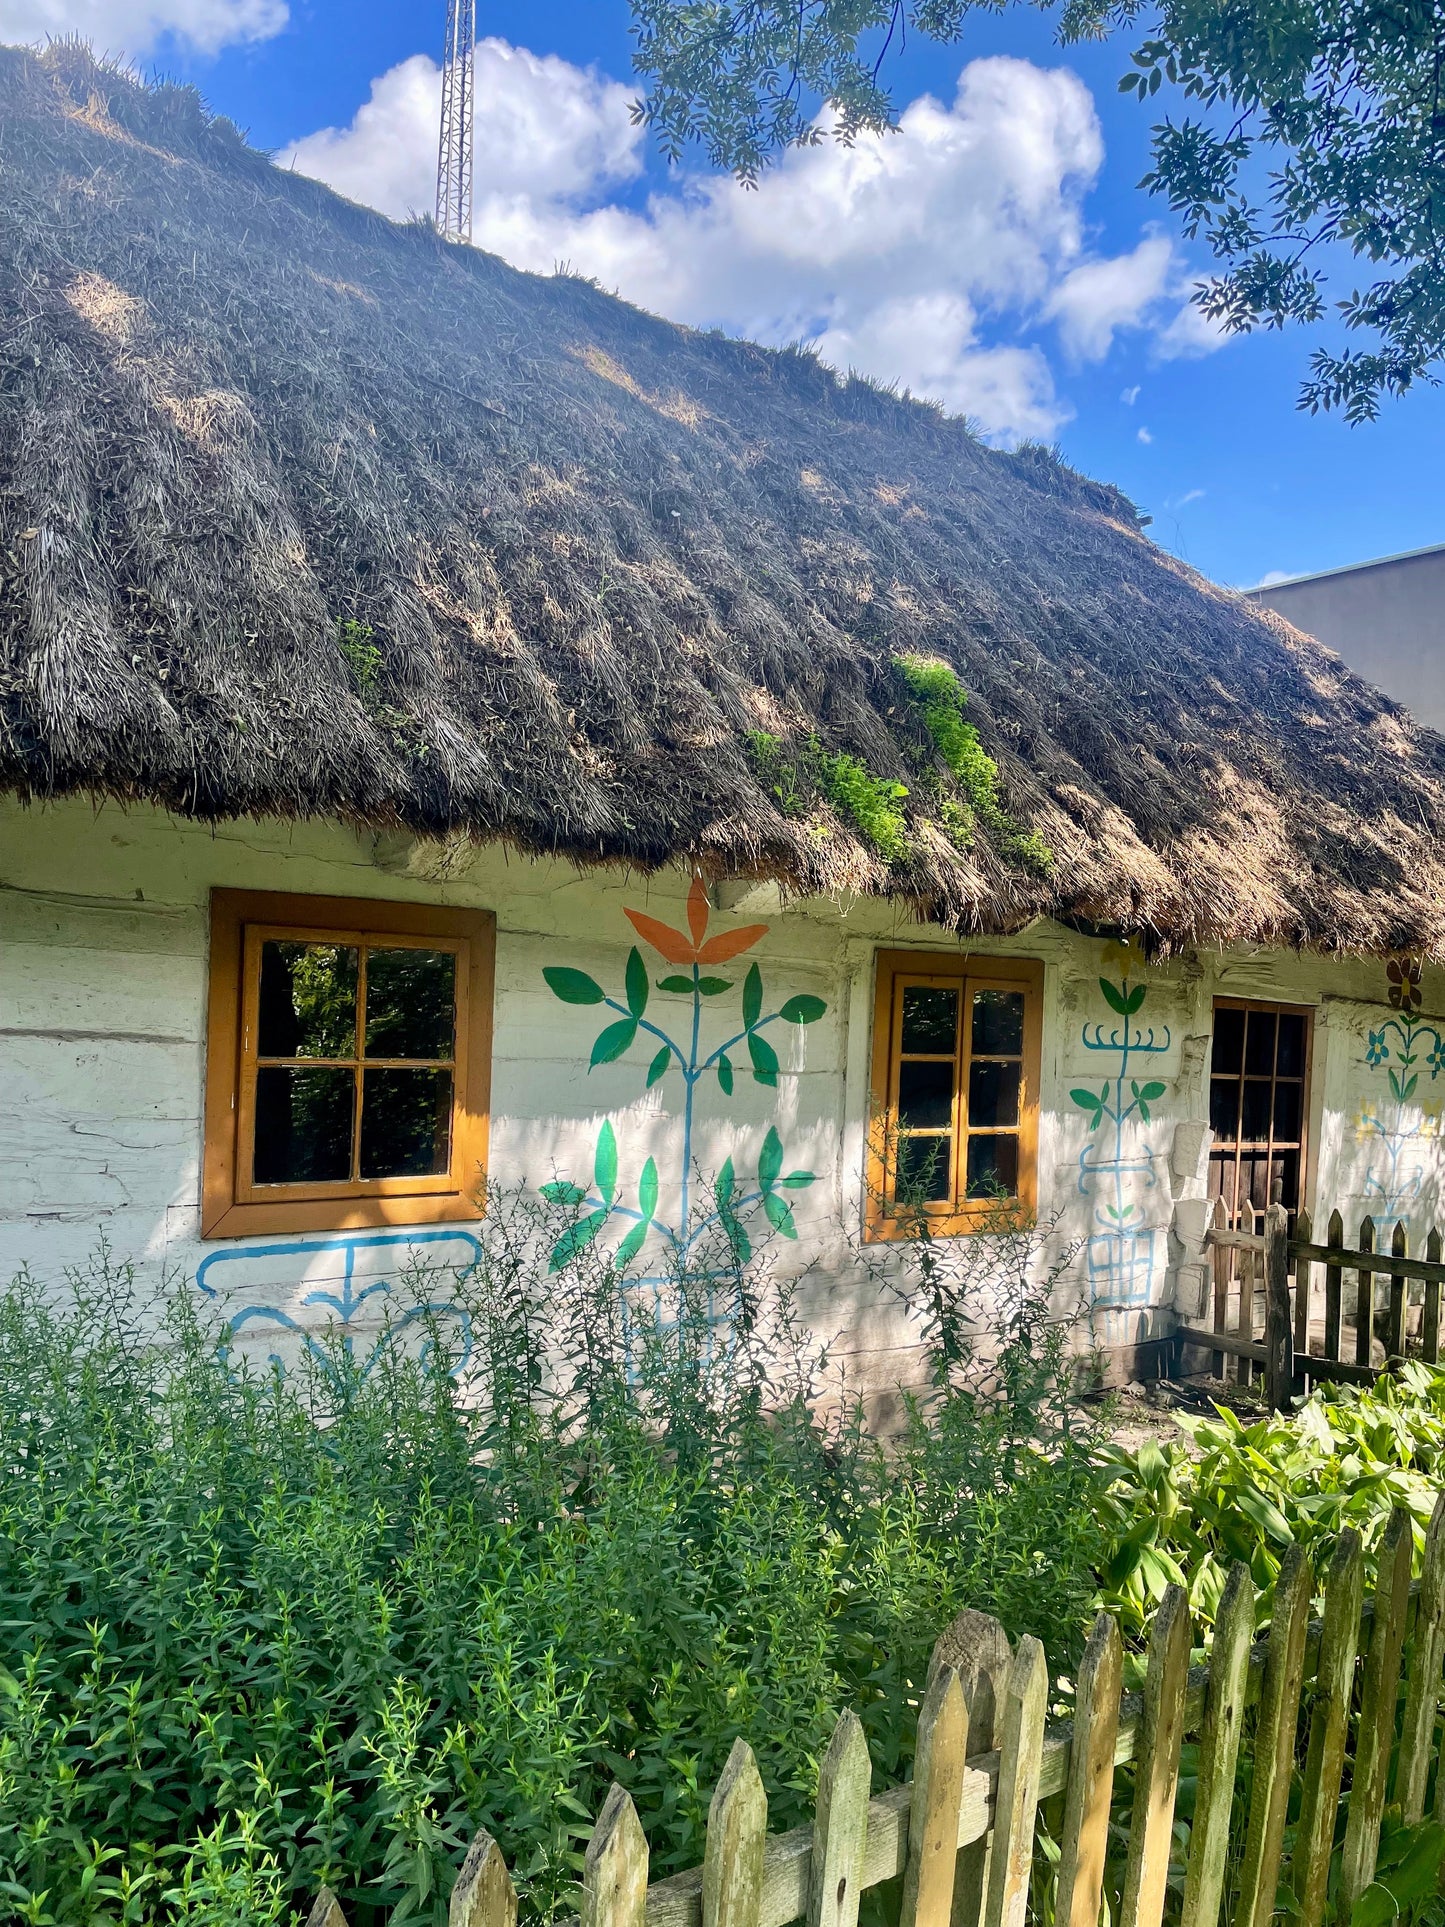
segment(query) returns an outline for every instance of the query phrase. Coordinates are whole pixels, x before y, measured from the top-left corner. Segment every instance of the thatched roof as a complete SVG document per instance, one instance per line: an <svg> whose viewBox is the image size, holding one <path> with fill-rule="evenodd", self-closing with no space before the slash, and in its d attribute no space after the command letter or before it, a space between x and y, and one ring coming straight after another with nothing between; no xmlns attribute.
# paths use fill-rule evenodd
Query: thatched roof
<svg viewBox="0 0 1445 1927"><path fill-rule="evenodd" d="M1323 649L1201 578L1148 542L1129 503L1035 450L1000 454L933 409L830 374L815 361L665 324L574 278L537 278L360 209L273 166L182 88L147 88L70 48L0 54L0 782L35 798L75 791L154 801L191 816L320 815L434 833L464 831L578 859L769 874L802 891L854 888L894 894L964 928L1014 928L1041 911L1176 942L1242 939L1445 950L1445 745ZM1036 829L1054 857L1042 870L1004 833L960 834L954 788L893 659L907 651L953 665L1015 824ZM886 858L816 778L839 752L909 787L906 835Z"/></svg>

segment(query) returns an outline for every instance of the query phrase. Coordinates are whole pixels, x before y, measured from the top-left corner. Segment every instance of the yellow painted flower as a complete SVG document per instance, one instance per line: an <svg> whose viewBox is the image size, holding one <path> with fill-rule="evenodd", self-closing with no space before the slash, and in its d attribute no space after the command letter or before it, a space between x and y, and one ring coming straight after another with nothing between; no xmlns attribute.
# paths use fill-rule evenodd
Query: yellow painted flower
<svg viewBox="0 0 1445 1927"><path fill-rule="evenodd" d="M1130 939L1117 939L1106 942L1103 947L1102 964L1105 971L1113 970L1126 981L1132 974L1137 977L1146 961L1142 947L1138 942Z"/></svg>

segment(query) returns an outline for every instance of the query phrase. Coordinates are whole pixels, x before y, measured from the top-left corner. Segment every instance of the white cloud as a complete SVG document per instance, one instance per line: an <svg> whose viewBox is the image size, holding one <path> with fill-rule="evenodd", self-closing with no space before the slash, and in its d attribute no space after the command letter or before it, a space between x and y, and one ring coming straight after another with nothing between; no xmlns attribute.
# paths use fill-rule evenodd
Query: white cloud
<svg viewBox="0 0 1445 1927"><path fill-rule="evenodd" d="M166 40L183 42L203 54L214 54L227 45L263 40L281 31L289 17L286 0L0 0L0 43L30 43L64 35L79 35L89 40L99 49L115 55L144 56Z"/></svg>
<svg viewBox="0 0 1445 1927"><path fill-rule="evenodd" d="M1229 342L1230 336L1219 323L1208 318L1193 300L1188 300L1180 307L1167 325L1160 331L1155 343L1155 354L1162 360L1202 358L1218 350Z"/></svg>
<svg viewBox="0 0 1445 1927"><path fill-rule="evenodd" d="M1272 570L1265 573L1258 583L1250 586L1257 588L1267 588L1292 579L1288 572L1277 570Z"/></svg>
<svg viewBox="0 0 1445 1927"><path fill-rule="evenodd" d="M1124 405L1132 407L1136 402L1141 391L1141 385L1135 384L1122 391L1120 399Z"/></svg>
<svg viewBox="0 0 1445 1927"><path fill-rule="evenodd" d="M979 59L964 66L952 104L925 95L907 106L896 134L789 151L752 191L726 177L691 174L637 206L618 203L614 189L640 173L643 136L627 115L631 91L603 76L491 40L479 47L474 241L522 267L546 274L563 262L646 307L687 323L715 325L770 343L809 339L831 365L900 384L974 417L985 432L1002 439L1051 434L1072 412L1057 395L1047 357L1029 335L1053 320L1074 359L1102 357L1119 329L1141 326L1176 278L1169 241L1152 235L1116 259L1088 255L1082 209L1104 157L1092 96L1075 74L1010 58ZM433 62L417 55L380 77L350 126L309 135L280 158L395 216L432 205L439 76Z"/></svg>
<svg viewBox="0 0 1445 1927"><path fill-rule="evenodd" d="M1140 443L1146 445L1152 444L1153 437L1149 429L1142 425L1137 432L1137 438Z"/></svg>
<svg viewBox="0 0 1445 1927"><path fill-rule="evenodd" d="M1201 488L1196 488L1186 492L1175 505L1176 508L1182 508L1205 497L1206 491Z"/></svg>

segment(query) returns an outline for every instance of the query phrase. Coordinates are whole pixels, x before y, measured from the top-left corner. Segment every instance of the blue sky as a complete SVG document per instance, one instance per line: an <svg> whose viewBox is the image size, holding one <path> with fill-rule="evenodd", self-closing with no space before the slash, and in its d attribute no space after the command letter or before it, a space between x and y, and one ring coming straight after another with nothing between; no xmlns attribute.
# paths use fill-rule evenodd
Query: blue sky
<svg viewBox="0 0 1445 1927"><path fill-rule="evenodd" d="M1167 211L1139 189L1152 113L1116 92L1124 46L1060 50L1032 7L978 18L958 47L913 43L892 68L896 99L911 112L882 154L801 156L752 198L692 168L671 174L627 126L630 46L626 0L478 0L478 37L485 37L478 172L481 239L541 272L562 259L662 311L775 339L812 337L827 355L963 407L998 439L1034 432L1055 440L1076 466L1117 483L1153 517L1155 538L1219 581L1242 585L1445 540L1439 451L1445 442L1445 393L1417 390L1365 429L1299 414L1293 402L1313 338L1307 331L1214 344L1180 310L1201 257L1182 243ZM73 28L196 84L262 146L393 213L426 203L434 139L432 103L445 0L0 0L0 38Z"/></svg>

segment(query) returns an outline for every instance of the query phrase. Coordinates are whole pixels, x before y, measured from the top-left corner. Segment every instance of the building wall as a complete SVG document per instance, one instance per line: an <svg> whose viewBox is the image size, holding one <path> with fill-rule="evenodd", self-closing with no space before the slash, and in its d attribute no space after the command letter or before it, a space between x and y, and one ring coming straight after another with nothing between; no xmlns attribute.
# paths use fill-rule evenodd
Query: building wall
<svg viewBox="0 0 1445 1927"><path fill-rule="evenodd" d="M1445 731L1445 546L1250 591L1251 599L1272 609L1337 652L1353 668L1438 731Z"/></svg>
<svg viewBox="0 0 1445 1927"><path fill-rule="evenodd" d="M627 907L686 929L684 876L645 877L365 836L334 825L229 824L212 832L150 810L0 803L0 1278L27 1266L39 1289L55 1287L105 1239L158 1290L165 1277L238 1323L241 1344L284 1352L307 1329L341 1316L369 1342L410 1248L441 1265L468 1263L487 1227L204 1242L198 1230L209 889L224 886L436 902L494 910L498 928L490 1182L530 1198L554 1179L589 1183L604 1126L617 1140L619 1200L634 1204L648 1157L659 1170L659 1219L678 1218L685 1117L675 1071L648 1087L653 1037L589 1071L592 1043L611 1013L558 1001L541 976L549 964L581 969L619 996L633 933ZM1440 1210L1445 1047L1433 1020L1392 1011L1383 963L1243 951L1185 957L1126 977L1116 948L1045 923L1013 939L980 939L968 948L1045 962L1039 1201L1056 1256L1067 1258L1059 1300L1087 1308L1079 1342L1103 1345L1134 1370L1135 1348L1169 1329L1176 1292L1189 1308L1203 1288L1209 1054L1216 995L1307 1003L1315 1009L1309 1201L1411 1222L1417 1236ZM725 973L736 985L706 1009L703 1054L737 1030L737 985L753 959L763 974L765 1012L800 994L826 1005L817 1022L768 1026L780 1060L776 1089L755 1082L741 1050L730 1097L712 1072L698 1086L691 1154L697 1173L714 1177L727 1157L750 1189L768 1130L781 1140L783 1173L812 1172L814 1182L787 1192L799 1236L766 1245L780 1276L796 1279L801 1311L853 1388L870 1394L917 1380L916 1326L881 1278L911 1275L907 1247L860 1247L875 952L880 946L954 949L956 940L876 901L794 903L723 885L711 929L763 921L767 934ZM1124 1035L1101 981L1145 994ZM1424 1011L1445 1011L1445 978L1426 972ZM666 1027L663 998L647 1012Z"/></svg>

